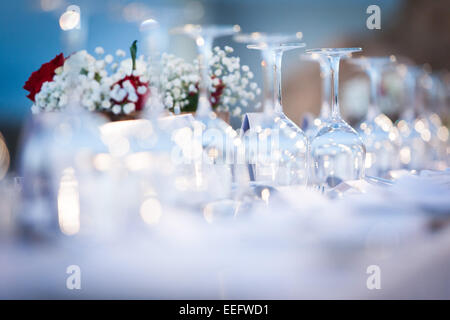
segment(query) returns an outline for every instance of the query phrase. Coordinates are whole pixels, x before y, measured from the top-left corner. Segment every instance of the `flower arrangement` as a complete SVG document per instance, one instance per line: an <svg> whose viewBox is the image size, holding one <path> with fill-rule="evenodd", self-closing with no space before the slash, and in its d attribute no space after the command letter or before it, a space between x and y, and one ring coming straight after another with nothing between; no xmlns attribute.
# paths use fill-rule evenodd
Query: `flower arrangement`
<svg viewBox="0 0 450 320"><path fill-rule="evenodd" d="M223 50L218 47L214 47L213 56L210 61L210 94L211 104L214 110L224 112L232 112L232 115L236 117L242 115L242 109L248 107L250 101L254 101L260 93L257 83L251 81L254 76L247 65L240 66L240 59L237 57L231 57L228 55L234 51L231 47L226 46ZM175 113L186 112L193 112L197 109L198 98L199 66L197 61L191 64L176 56L164 54L163 57L164 70L162 74L161 82L164 89L164 104L166 108Z"/></svg>
<svg viewBox="0 0 450 320"><path fill-rule="evenodd" d="M105 54L103 48L99 47L95 48L96 58L84 50L75 53L67 57L60 54L49 62L42 65L40 69L32 73L24 87L29 93L27 97L33 101L32 109L33 113L59 111L67 107L70 93L75 95L83 107L90 111L100 112L108 116L112 121L135 116L145 108L152 91L152 83L157 80L147 60L143 55L137 56L137 41L134 41L130 49L131 58L125 58L126 54L121 50L116 51L117 62L111 54ZM216 47L210 63L210 98L214 111L229 112L234 116L240 116L243 108L247 107L251 101L255 100L260 91L256 83L251 81L253 74L246 65L241 67L239 57L228 56L234 51L231 47L220 48ZM196 112L198 100L199 66L197 61L190 63L172 54L163 54L161 62L162 66L159 80L161 85L163 102L166 109L177 114L183 112Z"/></svg>

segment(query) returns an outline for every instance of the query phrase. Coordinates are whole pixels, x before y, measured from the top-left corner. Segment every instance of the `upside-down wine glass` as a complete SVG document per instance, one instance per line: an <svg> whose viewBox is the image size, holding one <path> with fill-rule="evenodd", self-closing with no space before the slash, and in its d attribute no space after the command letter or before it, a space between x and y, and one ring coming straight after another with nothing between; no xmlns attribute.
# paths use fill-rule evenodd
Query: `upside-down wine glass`
<svg viewBox="0 0 450 320"><path fill-rule="evenodd" d="M212 54L213 42L215 38L234 34L240 31L239 25L185 25L185 26L173 29L173 33L184 34L189 36L194 39L197 46L199 57L198 57L200 77L198 106L195 115L195 120L191 134L192 148L191 156L192 160L195 164L195 187L209 194L209 199L221 199L229 197L231 189L231 183L232 177L231 166L234 161L234 146L233 142L237 138L237 134L230 125L218 117L212 108L210 93L211 89L211 80L209 72L210 58Z"/></svg>
<svg viewBox="0 0 450 320"><path fill-rule="evenodd" d="M263 101L263 113L253 114L246 114L247 120L251 116L254 121L244 135L244 140L246 147L246 160L250 164L252 180L261 183L278 186L287 185L306 185L308 176L308 141L306 136L300 128L283 113L281 74L281 69L283 53L286 51L304 47L305 43L282 43L292 40L301 38L301 34L270 34L255 33L248 35L239 35L234 38L239 42L250 42L249 49L261 50L263 61L264 88Z"/></svg>
<svg viewBox="0 0 450 320"><path fill-rule="evenodd" d="M315 61L319 63L322 92L321 93L321 104L320 113L318 117L314 119L310 116L309 120L306 125L306 127L303 127L304 130L309 139L312 139L317 133L325 124L330 115L331 110L330 105L331 93L331 76L329 62L327 58L323 56L316 54L302 54L301 57L302 60L308 60Z"/></svg>
<svg viewBox="0 0 450 320"><path fill-rule="evenodd" d="M424 70L418 80L420 94L419 95L419 102L422 106L418 119L421 122L417 125L425 127L421 131L421 136L427 143L428 147L427 158L427 168L431 169L444 170L447 166L447 156L446 152L448 139L448 129L442 125L442 121L437 111L439 110L441 101L439 97L440 83L440 79L429 71L428 72Z"/></svg>
<svg viewBox="0 0 450 320"><path fill-rule="evenodd" d="M330 117L311 142L311 174L312 184L322 190L334 187L342 182L362 179L364 175L365 147L361 138L357 132L341 118L338 96L339 72L339 65L341 58L347 58L351 53L361 51L361 48L324 48L318 49L307 50L307 53L320 55L326 57L329 62L333 82L332 91L332 108Z"/></svg>
<svg viewBox="0 0 450 320"><path fill-rule="evenodd" d="M422 113L422 107L417 80L422 71L418 67L401 64L396 69L404 81L404 109L400 119L397 124L398 129L401 137L401 147L399 157L402 167L411 170L420 170L426 168L427 164L427 143L429 131L426 128L424 123L419 118Z"/></svg>
<svg viewBox="0 0 450 320"><path fill-rule="evenodd" d="M442 170L449 166L450 166L450 156L449 133L448 127L444 123L444 112L448 109L445 83L443 81L442 74L438 74L434 73L431 77L430 99L430 103L432 110L430 117L431 122L432 122L437 130L438 145L436 148L438 151L438 162L436 166L437 169Z"/></svg>
<svg viewBox="0 0 450 320"><path fill-rule="evenodd" d="M385 177L391 169L398 169L398 147L396 143L398 134L391 120L384 114L380 110L380 92L383 72L396 61L394 57L360 57L358 58L350 59L349 62L362 68L369 78L370 86L370 96L368 108L365 120L359 126L359 131L366 147L365 174L378 177Z"/></svg>

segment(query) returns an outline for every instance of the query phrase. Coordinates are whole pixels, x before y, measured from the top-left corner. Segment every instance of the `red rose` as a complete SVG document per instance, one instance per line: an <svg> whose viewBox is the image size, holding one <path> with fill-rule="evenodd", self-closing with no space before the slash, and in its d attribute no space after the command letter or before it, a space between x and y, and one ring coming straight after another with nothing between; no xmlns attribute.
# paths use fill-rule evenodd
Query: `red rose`
<svg viewBox="0 0 450 320"><path fill-rule="evenodd" d="M215 91L211 93L210 101L213 108L215 108L219 105L221 96L225 87L225 86L220 78L219 77L219 82L215 87ZM216 78L217 77L213 75L211 78L212 80Z"/></svg>
<svg viewBox="0 0 450 320"><path fill-rule="evenodd" d="M30 77L26 82L23 88L30 93L26 96L35 103L35 95L41 90L43 83L52 81L55 74L55 70L59 67L63 66L65 59L62 53L61 53L54 58L54 59L49 62L42 65L39 70L32 73Z"/></svg>
<svg viewBox="0 0 450 320"><path fill-rule="evenodd" d="M210 102L213 109L215 109L219 105L222 93L225 88L225 86L220 78L217 79L219 79L219 83L215 86L215 90L214 92L210 92ZM189 95L192 96L196 96L196 100L198 100L199 85L197 82L196 86L197 92L190 92ZM211 78L211 80L215 79L216 77L214 74Z"/></svg>
<svg viewBox="0 0 450 320"><path fill-rule="evenodd" d="M129 81L135 89L138 100L134 102L128 100L128 94L121 100L123 101L117 101L113 99L112 100L114 104L117 104L122 105L128 103L134 103L135 105L135 111L139 111L143 110L144 107L150 94L150 91L148 87L149 82L142 82L139 78L139 77L132 75L128 75L114 84L112 87L112 89L115 85L119 85L122 89L123 87L124 82ZM140 94L137 89L142 86L145 86L146 90L144 94Z"/></svg>

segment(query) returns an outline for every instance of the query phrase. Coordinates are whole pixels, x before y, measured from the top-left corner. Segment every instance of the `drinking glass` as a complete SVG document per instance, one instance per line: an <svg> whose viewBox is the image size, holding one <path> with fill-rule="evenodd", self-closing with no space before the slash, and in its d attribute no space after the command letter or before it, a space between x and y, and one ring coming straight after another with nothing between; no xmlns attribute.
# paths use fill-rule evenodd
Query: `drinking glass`
<svg viewBox="0 0 450 320"><path fill-rule="evenodd" d="M421 131L421 136L427 143L429 151L427 153L428 159L427 164L428 168L433 169L444 170L447 166L447 156L446 152L448 141L448 129L442 125L442 120L437 111L442 108L443 101L442 96L442 85L440 80L436 75L429 72L423 72L419 79L419 102L422 106L421 111L419 115L419 119L422 123L424 127ZM421 125L419 124L419 130Z"/></svg>
<svg viewBox="0 0 450 320"><path fill-rule="evenodd" d="M387 67L391 65L395 60L389 57L360 57L358 58L350 59L349 62L362 68L368 76L370 83L370 97L369 104L365 120L359 126L359 131L363 139L366 149L365 172L369 175L379 177L385 177L390 170L398 168L398 147L395 142L397 137L397 131L392 122L387 116L380 111L380 92L382 81L382 76Z"/></svg>
<svg viewBox="0 0 450 320"><path fill-rule="evenodd" d="M314 119L311 117L307 119L310 121L304 121L305 125L304 130L309 139L312 139L317 133L325 124L326 120L329 118L331 111L330 103L331 95L331 76L329 62L327 58L323 56L316 54L302 54L301 57L302 60L306 60L317 61L320 67L320 75L322 87L321 98L321 104L320 113L318 117Z"/></svg>
<svg viewBox="0 0 450 320"><path fill-rule="evenodd" d="M420 101L420 95L417 80L422 71L418 67L401 64L396 69L404 81L404 109L400 118L397 124L401 139L401 147L399 155L399 159L403 168L411 170L420 170L427 167L427 156L428 148L427 143L429 132L424 123L420 118L423 106Z"/></svg>
<svg viewBox="0 0 450 320"><path fill-rule="evenodd" d="M209 70L210 60L212 53L213 42L215 38L234 34L240 30L240 26L234 25L185 25L185 26L173 29L173 33L185 34L194 39L199 53L199 70L200 74L199 93L199 98L191 135L194 138L191 140L194 151L198 150L201 152L192 152L190 155L195 167L195 172L194 187L209 195L208 199L226 198L230 195L232 175L231 166L234 161L234 139L238 137L236 131L228 124L217 116L212 107L210 96L211 80Z"/></svg>
<svg viewBox="0 0 450 320"><path fill-rule="evenodd" d="M322 128L311 141L311 174L312 184L322 190L334 187L340 183L351 180L358 180L364 178L364 166L366 150L361 137L356 131L341 118L338 96L339 72L339 65L341 58L347 58L351 53L361 51L361 48L323 48L317 49L307 50L307 53L323 56L328 59L333 82L332 91L331 115Z"/></svg>
<svg viewBox="0 0 450 320"><path fill-rule="evenodd" d="M285 185L306 185L308 176L308 139L300 128L284 114L282 100L281 66L283 53L288 50L304 47L304 43L282 43L290 40L299 38L300 34L270 34L255 33L247 35L236 35L235 40L239 42L250 42L249 49L256 49L262 51L264 80L263 113L246 115L247 119L253 118L252 123L244 135L244 140L246 152L246 160L251 166L251 178L258 183L280 186Z"/></svg>

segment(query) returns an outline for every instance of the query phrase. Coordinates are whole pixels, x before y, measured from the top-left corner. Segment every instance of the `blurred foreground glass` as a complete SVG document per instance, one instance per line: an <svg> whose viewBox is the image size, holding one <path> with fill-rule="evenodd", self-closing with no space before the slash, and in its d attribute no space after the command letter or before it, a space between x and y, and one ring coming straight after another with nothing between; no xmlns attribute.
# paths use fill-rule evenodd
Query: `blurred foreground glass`
<svg viewBox="0 0 450 320"><path fill-rule="evenodd" d="M33 115L24 128L23 137L20 148L20 155L19 173L23 177L22 196L22 209L18 217L18 224L24 235L43 237L54 237L59 234L58 228L65 234L72 235L80 232L80 207L83 199L88 200L92 198L91 188L96 189L91 180L96 178L93 162L96 154L104 152L104 145L100 139L99 126L104 123L101 118L79 107L76 111L70 110Z"/></svg>
<svg viewBox="0 0 450 320"><path fill-rule="evenodd" d="M301 38L301 34L273 34L254 33L250 34L240 34L235 37L236 42L251 43L247 48L260 50L262 54L262 63L264 80L263 113L246 114L243 127L244 131L245 159L248 163L251 171L251 178L258 183L272 185L306 185L308 177L308 139L301 129L283 113L282 96L281 70L283 53L286 51L304 47L305 43L282 43L284 42ZM246 129L245 122L249 123Z"/></svg>
<svg viewBox="0 0 450 320"><path fill-rule="evenodd" d="M330 117L311 142L311 174L312 184L322 189L330 187L334 187L340 183L351 180L358 180L364 178L364 166L366 150L362 140L357 132L341 118L338 96L339 72L339 65L341 58L348 58L351 53L361 51L361 48L325 48L308 50L307 53L321 55L328 59L333 81L332 92L332 108Z"/></svg>
<svg viewBox="0 0 450 320"><path fill-rule="evenodd" d="M395 61L389 57L361 57L348 60L349 62L362 68L368 76L370 83L370 95L369 104L365 120L359 126L359 131L363 139L366 149L365 174L378 177L385 177L390 170L399 168L398 155L399 150L397 142L398 140L398 132L389 117L384 114L380 111L380 94L383 72Z"/></svg>

